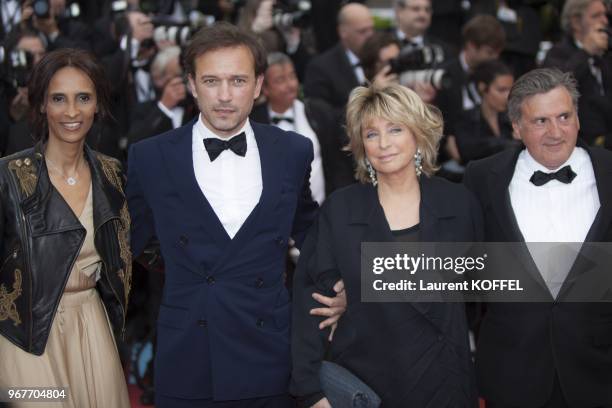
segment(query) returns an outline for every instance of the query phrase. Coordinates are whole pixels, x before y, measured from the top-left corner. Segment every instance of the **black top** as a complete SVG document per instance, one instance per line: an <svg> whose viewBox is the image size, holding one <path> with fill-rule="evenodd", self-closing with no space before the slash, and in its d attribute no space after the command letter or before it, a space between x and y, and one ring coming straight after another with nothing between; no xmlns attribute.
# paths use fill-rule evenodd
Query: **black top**
<svg viewBox="0 0 612 408"><path fill-rule="evenodd" d="M382 398L382 406L387 408L422 407L477 407L464 304L458 303L361 303L361 242L396 242L372 184L355 184L334 193L327 198L301 249L301 253L294 279L292 319L292 350L293 372L290 392L298 396L313 396L312 403L323 397L318 374L324 357L346 368L371 387ZM421 194L419 232L421 240L428 242L474 242L481 238L481 211L473 196L461 186L436 177L420 177ZM314 306L312 291L331 294L333 285L339 278L344 280L347 298L347 308L330 344L327 340L329 332L317 329L321 319L308 313Z"/></svg>
<svg viewBox="0 0 612 408"><path fill-rule="evenodd" d="M397 230L392 230L391 232L395 238L397 242L420 242L420 226L421 225L417 224L413 226L408 228Z"/></svg>

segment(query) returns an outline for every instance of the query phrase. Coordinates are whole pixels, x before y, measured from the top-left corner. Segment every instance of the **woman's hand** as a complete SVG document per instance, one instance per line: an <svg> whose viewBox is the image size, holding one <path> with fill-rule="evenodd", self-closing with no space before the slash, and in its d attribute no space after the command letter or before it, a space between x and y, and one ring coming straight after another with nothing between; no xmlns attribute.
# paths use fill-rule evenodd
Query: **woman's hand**
<svg viewBox="0 0 612 408"><path fill-rule="evenodd" d="M320 400L315 404L311 406L313 407L310 408L332 408L331 405L327 399L328 398L324 398Z"/></svg>

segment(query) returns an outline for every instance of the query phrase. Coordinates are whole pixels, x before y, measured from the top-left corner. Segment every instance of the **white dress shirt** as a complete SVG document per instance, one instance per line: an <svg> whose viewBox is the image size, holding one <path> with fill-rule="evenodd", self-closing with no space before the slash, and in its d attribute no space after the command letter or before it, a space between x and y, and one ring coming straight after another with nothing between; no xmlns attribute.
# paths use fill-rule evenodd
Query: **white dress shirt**
<svg viewBox="0 0 612 408"><path fill-rule="evenodd" d="M474 108L480 105L482 101L480 96L473 81L468 81L462 88L462 96L463 110L469 110ZM465 53L462 51L459 56L460 64L467 78L469 78L470 74L470 70L465 58Z"/></svg>
<svg viewBox="0 0 612 408"><path fill-rule="evenodd" d="M255 136L249 121L235 134L246 132L247 151L244 157L239 156L230 150L223 151L212 163L202 140L206 138L215 138L229 140L219 137L205 126L200 115L199 119L193 127L192 136L192 152L195 177L199 186L230 238L234 237L260 200L263 185L259 152Z"/></svg>
<svg viewBox="0 0 612 408"><path fill-rule="evenodd" d="M6 34L14 27L18 25L21 19L21 9L20 2L16 0L0 0L2 19L2 23Z"/></svg>
<svg viewBox="0 0 612 408"><path fill-rule="evenodd" d="M550 173L558 170L549 170L537 162L525 148L519 155L509 187L509 191L512 208L525 242L530 243L542 242L547 243L583 243L600 207L600 203L593 168L588 153L580 147L576 147L566 162L559 167L559 169L569 164L576 175L572 183L566 184L554 179L541 186L536 186L529 181L535 171ZM558 246L534 245L528 246L536 265L555 298L580 247L571 244L563 249ZM571 259L567 258L569 252L575 251Z"/></svg>
<svg viewBox="0 0 612 408"><path fill-rule="evenodd" d="M308 121L305 111L305 107L302 101L295 100L293 106L284 113L276 113L269 108L269 114L270 118L277 117L288 117L294 120L293 124L287 121L280 121L276 126L286 131L294 131L310 139L313 145L314 154L314 158L311 164L310 186L313 200L317 201L321 205L325 198L325 184L321 153L321 149L318 138Z"/></svg>
<svg viewBox="0 0 612 408"><path fill-rule="evenodd" d="M366 79L365 74L362 67L357 64L360 64L360 61L358 57L351 51L347 49L345 51L350 64L351 64L353 71L359 83L362 84L366 83Z"/></svg>

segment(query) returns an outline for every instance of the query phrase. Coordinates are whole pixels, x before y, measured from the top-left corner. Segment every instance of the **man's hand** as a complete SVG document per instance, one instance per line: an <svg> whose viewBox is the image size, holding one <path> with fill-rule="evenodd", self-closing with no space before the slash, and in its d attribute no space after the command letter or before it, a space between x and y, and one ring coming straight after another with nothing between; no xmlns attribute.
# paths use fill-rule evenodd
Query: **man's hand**
<svg viewBox="0 0 612 408"><path fill-rule="evenodd" d="M9 109L9 113L11 117L14 121L18 121L22 119L26 114L29 108L28 95L27 88L23 87L18 87L16 95L11 102Z"/></svg>
<svg viewBox="0 0 612 408"><path fill-rule="evenodd" d="M318 302L327 306L328 307L311 309L309 314L313 315L327 317L324 321L318 325L321 330L327 327L331 326L331 331L329 337L329 341L331 341L339 319L346 310L347 303L343 280L339 280L334 286L333 288L336 293L336 297L327 297L317 293L312 294L313 298Z"/></svg>
<svg viewBox="0 0 612 408"><path fill-rule="evenodd" d="M432 103L436 96L437 92L435 88L431 84L423 82L415 82L412 87L412 88L419 96L425 103Z"/></svg>
<svg viewBox="0 0 612 408"><path fill-rule="evenodd" d="M313 405L312 406L311 408L332 408L331 405L327 399L328 398L323 398Z"/></svg>
<svg viewBox="0 0 612 408"><path fill-rule="evenodd" d="M391 65L386 65L376 74L372 81L372 85L378 88L383 88L393 83L398 83L398 75L395 73L391 73Z"/></svg>
<svg viewBox="0 0 612 408"><path fill-rule="evenodd" d="M258 34L268 30L273 27L272 11L275 1L276 0L263 0L260 4L255 17L251 25L252 31Z"/></svg>
<svg viewBox="0 0 612 408"><path fill-rule="evenodd" d="M127 14L128 19L132 33L132 38L140 42L144 41L142 40L153 38L153 25L150 18L143 13L134 11Z"/></svg>
<svg viewBox="0 0 612 408"><path fill-rule="evenodd" d="M167 109L172 109L178 105L182 101L186 98L186 88L182 78L180 77L176 77L171 79L165 84L160 101Z"/></svg>

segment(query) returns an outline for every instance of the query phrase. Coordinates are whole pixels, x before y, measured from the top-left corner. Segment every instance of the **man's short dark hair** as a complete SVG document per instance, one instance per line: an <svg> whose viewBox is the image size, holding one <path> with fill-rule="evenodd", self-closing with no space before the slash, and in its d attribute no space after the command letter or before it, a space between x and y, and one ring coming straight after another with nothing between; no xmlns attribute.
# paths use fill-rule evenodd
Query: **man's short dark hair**
<svg viewBox="0 0 612 408"><path fill-rule="evenodd" d="M488 46L496 50L502 50L505 45L505 33L502 25L495 17L488 15L477 15L471 19L463 26L462 33L463 44L470 42L477 47Z"/></svg>
<svg viewBox="0 0 612 408"><path fill-rule="evenodd" d="M522 113L521 108L525 100L535 95L547 93L558 87L562 87L566 89L571 97L574 107L577 112L579 94L576 81L572 74L568 72L563 72L556 68L541 68L530 71L519 78L514 84L510 91L508 99L508 116L512 122L516 122L520 121Z"/></svg>
<svg viewBox="0 0 612 408"><path fill-rule="evenodd" d="M252 34L229 23L224 22L220 22L208 27L204 27L194 34L190 43L185 50L183 57L183 62L186 73L192 76L195 75L195 62L197 58L208 52L226 48L233 48L241 46L248 48L253 57L255 74L257 76L264 74L266 67L266 50L256 37Z"/></svg>

